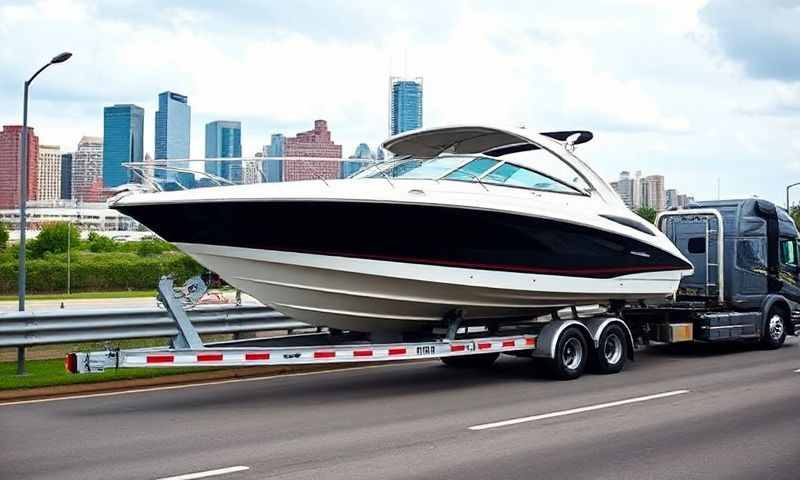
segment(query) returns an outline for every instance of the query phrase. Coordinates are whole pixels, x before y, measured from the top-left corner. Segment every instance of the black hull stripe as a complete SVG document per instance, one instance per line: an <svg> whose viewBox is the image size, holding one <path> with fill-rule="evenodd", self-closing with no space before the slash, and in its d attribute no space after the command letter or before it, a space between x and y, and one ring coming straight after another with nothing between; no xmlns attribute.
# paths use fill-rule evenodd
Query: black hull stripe
<svg viewBox="0 0 800 480"><path fill-rule="evenodd" d="M134 218L170 242L213 245L337 256L477 269L580 277L609 278L632 273L690 269L691 265L662 250L627 236L573 224L512 213L430 205L331 201L271 201L218 201L203 203L177 203L119 206L118 210Z"/></svg>

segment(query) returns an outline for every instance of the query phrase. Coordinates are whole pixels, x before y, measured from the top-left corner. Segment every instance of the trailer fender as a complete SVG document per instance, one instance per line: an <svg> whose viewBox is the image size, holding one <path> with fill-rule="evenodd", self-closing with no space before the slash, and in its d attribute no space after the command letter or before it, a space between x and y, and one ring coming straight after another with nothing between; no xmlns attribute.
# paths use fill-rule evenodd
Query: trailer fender
<svg viewBox="0 0 800 480"><path fill-rule="evenodd" d="M785 326L789 335L794 335L798 333L794 328L794 322L792 321L791 314L792 310L789 301L784 296L776 294L771 294L766 296L762 302L761 308L762 318L762 322L760 326L760 333L766 331L769 320L768 316L770 311L774 306L779 305L784 309L787 314L787 320Z"/></svg>
<svg viewBox="0 0 800 480"><path fill-rule="evenodd" d="M582 330L586 336L587 341L593 339L592 333L591 333L584 322L573 319L567 320L558 320L550 322L541 330L537 339L537 347L532 353L531 357L544 358L554 358L556 346L562 332L568 327L575 326Z"/></svg>
<svg viewBox="0 0 800 480"><path fill-rule="evenodd" d="M616 317L597 317L586 320L585 324L590 333L593 343L595 349L599 347L600 338L606 329L612 325L620 325L626 333L627 355L628 359L634 360L634 342L632 333L628 325L622 320Z"/></svg>

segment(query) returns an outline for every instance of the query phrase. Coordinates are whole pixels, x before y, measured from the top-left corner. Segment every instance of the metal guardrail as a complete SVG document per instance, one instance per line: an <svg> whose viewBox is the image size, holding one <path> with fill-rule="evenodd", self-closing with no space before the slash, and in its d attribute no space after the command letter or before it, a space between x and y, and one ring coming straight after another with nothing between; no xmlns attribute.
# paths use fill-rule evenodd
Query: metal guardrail
<svg viewBox="0 0 800 480"><path fill-rule="evenodd" d="M164 308L147 308L104 310L75 310L35 311L0 313L0 347L25 347L50 344L87 342L139 338L170 337L178 334L175 322ZM300 329L309 327L309 325L293 320L267 306L252 306L214 307L198 306L186 312L199 333L204 334Z"/></svg>

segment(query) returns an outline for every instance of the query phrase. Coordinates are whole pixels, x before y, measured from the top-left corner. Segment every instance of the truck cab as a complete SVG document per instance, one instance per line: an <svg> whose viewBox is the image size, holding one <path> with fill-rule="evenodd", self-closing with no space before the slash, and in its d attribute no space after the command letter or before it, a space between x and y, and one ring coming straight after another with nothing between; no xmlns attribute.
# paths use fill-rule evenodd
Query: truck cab
<svg viewBox="0 0 800 480"><path fill-rule="evenodd" d="M640 324L645 337L658 341L714 341L752 339L760 340L765 347L781 346L786 336L800 332L798 309L800 305L800 268L798 264L798 229L787 211L766 200L752 198L747 199L698 202L685 209L663 212L657 217L656 224L670 239L694 266L694 273L683 278L675 295L663 302L626 309L626 320Z"/></svg>

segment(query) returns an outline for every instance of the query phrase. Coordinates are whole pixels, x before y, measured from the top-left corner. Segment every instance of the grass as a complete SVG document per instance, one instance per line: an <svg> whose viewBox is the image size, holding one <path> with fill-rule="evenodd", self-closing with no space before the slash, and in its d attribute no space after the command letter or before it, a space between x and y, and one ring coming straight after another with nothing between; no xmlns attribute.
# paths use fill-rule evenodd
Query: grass
<svg viewBox="0 0 800 480"><path fill-rule="evenodd" d="M153 290L146 290L144 291L114 291L92 292L76 292L68 295L64 293L59 294L55 293L51 294L26 294L26 299L31 300L61 300L84 299L100 299L131 298L155 297L157 291ZM0 301L14 301L18 299L18 295L0 295Z"/></svg>
<svg viewBox="0 0 800 480"><path fill-rule="evenodd" d="M213 370L216 368L200 368L190 367L162 368L110 369L101 373L85 374L70 374L65 371L64 362L62 359L32 360L26 362L27 376L16 376L16 362L0 362L0 390L41 387L60 385L80 384L104 382L114 380L124 380L142 378L149 378L186 373L194 373Z"/></svg>

